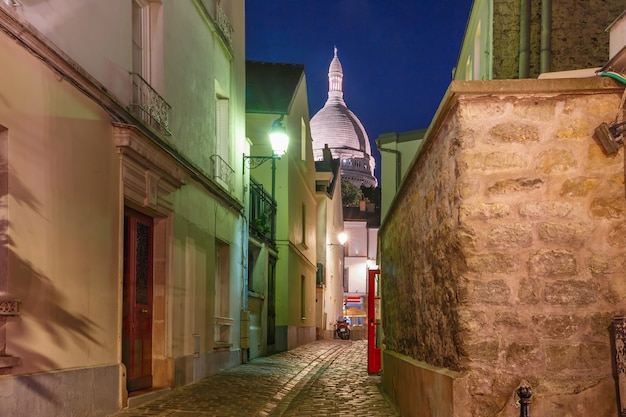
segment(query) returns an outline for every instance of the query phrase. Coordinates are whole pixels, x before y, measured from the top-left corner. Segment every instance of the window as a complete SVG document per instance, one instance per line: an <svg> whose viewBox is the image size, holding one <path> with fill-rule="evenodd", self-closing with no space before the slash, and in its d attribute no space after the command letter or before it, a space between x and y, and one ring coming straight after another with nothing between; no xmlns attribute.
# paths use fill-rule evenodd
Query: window
<svg viewBox="0 0 626 417"><path fill-rule="evenodd" d="M216 315L223 317L230 317L230 311L230 246L220 241L216 241L216 293L217 297L216 304Z"/></svg>
<svg viewBox="0 0 626 417"><path fill-rule="evenodd" d="M481 48L480 44L481 38L481 22L479 22L476 31L474 40L473 63L473 75L471 79L476 79L476 80L480 79L481 52Z"/></svg>
<svg viewBox="0 0 626 417"><path fill-rule="evenodd" d="M303 203L301 209L301 244L305 246L306 246L306 207Z"/></svg>
<svg viewBox="0 0 626 417"><path fill-rule="evenodd" d="M230 341L232 324L234 320L230 316L230 246L222 241L216 240L215 244L216 248L216 281L215 330L214 342L217 347L224 347L232 345Z"/></svg>
<svg viewBox="0 0 626 417"><path fill-rule="evenodd" d="M306 124L303 118L301 118L301 160L304 161L306 160L307 142L307 134Z"/></svg>
<svg viewBox="0 0 626 417"><path fill-rule="evenodd" d="M132 72L136 73L149 82L149 11L147 3L142 0L133 0L132 5Z"/></svg>
<svg viewBox="0 0 626 417"><path fill-rule="evenodd" d="M228 163L229 161L229 99L218 95L216 98L216 146L215 153Z"/></svg>
<svg viewBox="0 0 626 417"><path fill-rule="evenodd" d="M306 317L306 279L304 275L301 275L301 285L300 289L301 295L301 300L300 304L301 308L301 318L303 321Z"/></svg>

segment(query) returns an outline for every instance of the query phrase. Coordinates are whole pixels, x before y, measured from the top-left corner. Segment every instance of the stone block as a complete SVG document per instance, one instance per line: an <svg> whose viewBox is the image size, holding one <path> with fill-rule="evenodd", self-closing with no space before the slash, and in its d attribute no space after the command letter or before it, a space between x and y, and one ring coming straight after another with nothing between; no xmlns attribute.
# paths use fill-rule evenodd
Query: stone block
<svg viewBox="0 0 626 417"><path fill-rule="evenodd" d="M571 150L563 149L549 149L538 154L536 158L537 161L536 166L537 171L546 174L562 173L572 170L578 166L578 162L575 155Z"/></svg>
<svg viewBox="0 0 626 417"><path fill-rule="evenodd" d="M498 124L490 129L489 133L492 138L503 143L520 143L522 144L530 142L539 142L539 132L537 126L525 124L512 123L508 122L506 123Z"/></svg>
<svg viewBox="0 0 626 417"><path fill-rule="evenodd" d="M548 371L555 371L564 372L568 370L602 369L604 368L607 372L610 368L610 361L606 361L611 355L609 343L602 344L596 343L583 343L576 345L551 345L546 348L547 366Z"/></svg>
<svg viewBox="0 0 626 417"><path fill-rule="evenodd" d="M534 178L530 179L526 178L519 178L515 179L509 179L497 181L487 189L490 194L504 194L520 192L527 192L538 189L544 186L544 181L539 178Z"/></svg>
<svg viewBox="0 0 626 417"><path fill-rule="evenodd" d="M623 219L626 207L626 203L624 197L597 197L591 202L590 213L593 218L615 219Z"/></svg>
<svg viewBox="0 0 626 417"><path fill-rule="evenodd" d="M511 298L511 289L507 283L503 280L493 280L488 282L476 281L471 281L468 285L468 302L476 304L493 305L505 305L509 303Z"/></svg>
<svg viewBox="0 0 626 417"><path fill-rule="evenodd" d="M557 201L525 201L520 204L518 211L521 216L530 217L543 217L566 218L571 218L580 211L580 204L574 204L569 202Z"/></svg>
<svg viewBox="0 0 626 417"><path fill-rule="evenodd" d="M564 197L584 197L597 188L600 182L600 180L596 178L584 177L580 176L582 177L578 177L564 181L561 187L560 195Z"/></svg>
<svg viewBox="0 0 626 417"><path fill-rule="evenodd" d="M519 267L519 261L516 255L509 253L490 253L486 254L482 254L466 257L466 264L469 270L473 272L490 273L504 273L517 271Z"/></svg>
<svg viewBox="0 0 626 417"><path fill-rule="evenodd" d="M571 314L569 315L556 315L538 314L531 317L533 327L539 335L549 339L564 339L570 337L575 334L584 323L583 317Z"/></svg>
<svg viewBox="0 0 626 417"><path fill-rule="evenodd" d="M581 280L560 280L546 283L544 299L547 304L561 305L582 306L593 304L597 301L599 287L598 283Z"/></svg>
<svg viewBox="0 0 626 417"><path fill-rule="evenodd" d="M583 246L593 230L591 225L583 223L541 223L538 227L538 236L542 241L563 244L570 246L574 248L579 248Z"/></svg>
<svg viewBox="0 0 626 417"><path fill-rule="evenodd" d="M486 241L487 247L492 248L505 249L529 247L532 242L531 225L522 223L517 223L513 224L495 227L489 231Z"/></svg>
<svg viewBox="0 0 626 417"><path fill-rule="evenodd" d="M529 99L522 99L517 102L514 107L513 114L518 117L534 121L543 121L543 122L552 120L555 116L556 110L556 102L553 100L548 100L537 98L533 98Z"/></svg>
<svg viewBox="0 0 626 417"><path fill-rule="evenodd" d="M577 271L577 263L575 257L571 251L561 250L556 250L542 249L530 255L529 263L530 273L536 275L574 275Z"/></svg>
<svg viewBox="0 0 626 417"><path fill-rule="evenodd" d="M589 137L593 132L595 126L591 126L588 120L580 119L576 120L571 120L563 121L558 128L555 136L559 139L576 139Z"/></svg>

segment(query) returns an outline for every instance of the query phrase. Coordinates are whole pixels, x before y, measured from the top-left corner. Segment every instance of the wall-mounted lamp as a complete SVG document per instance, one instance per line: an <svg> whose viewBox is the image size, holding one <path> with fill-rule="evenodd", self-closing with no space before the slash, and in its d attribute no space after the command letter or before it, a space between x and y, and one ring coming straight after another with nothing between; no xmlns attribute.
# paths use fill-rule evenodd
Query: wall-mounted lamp
<svg viewBox="0 0 626 417"><path fill-rule="evenodd" d="M623 140L622 135L626 130L626 122L617 123L609 126L605 121L595 128L595 136L603 150L608 155L612 155L618 152L619 148L623 145Z"/></svg>
<svg viewBox="0 0 626 417"><path fill-rule="evenodd" d="M249 168L256 168L264 162L268 160L272 160L271 196L273 200L275 197L275 180L276 160L281 158L286 152L288 146L289 140L286 130L282 124L282 121L285 115L281 115L278 119L274 120L269 135L270 142L273 150L273 155L263 156L259 156L243 155L243 168L245 173L246 161L249 161ZM251 165L253 161L255 165Z"/></svg>
<svg viewBox="0 0 626 417"><path fill-rule="evenodd" d="M275 156L280 157L285 154L288 146L289 140L286 129L282 124L283 119L285 115L281 115L280 118L276 119L272 124L271 130L269 134L270 142Z"/></svg>
<svg viewBox="0 0 626 417"><path fill-rule="evenodd" d="M341 231L337 236L338 244L336 243L329 243L326 245L331 246L343 246L346 242L348 237L346 233L343 231Z"/></svg>

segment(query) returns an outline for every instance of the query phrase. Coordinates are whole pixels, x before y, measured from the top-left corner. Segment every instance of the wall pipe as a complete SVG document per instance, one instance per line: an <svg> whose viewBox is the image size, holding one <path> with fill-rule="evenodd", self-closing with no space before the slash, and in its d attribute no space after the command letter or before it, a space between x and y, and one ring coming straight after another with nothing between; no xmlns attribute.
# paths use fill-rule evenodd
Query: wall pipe
<svg viewBox="0 0 626 417"><path fill-rule="evenodd" d="M552 33L551 29L552 23L552 0L542 0L541 9L541 35L540 68L540 73L545 73L550 72L551 68L552 55L551 48L551 39Z"/></svg>
<svg viewBox="0 0 626 417"><path fill-rule="evenodd" d="M531 6L531 0L521 0L520 7L520 30L519 34L520 38L519 43L519 70L518 79L529 78L530 60L530 28Z"/></svg>
<svg viewBox="0 0 626 417"><path fill-rule="evenodd" d="M393 149L385 148L381 147L379 140L376 140L376 144L379 151L382 151L394 154L395 155L396 165L395 191L399 190L399 186L401 181L401 152L397 150ZM397 140L397 133L396 135L396 142Z"/></svg>

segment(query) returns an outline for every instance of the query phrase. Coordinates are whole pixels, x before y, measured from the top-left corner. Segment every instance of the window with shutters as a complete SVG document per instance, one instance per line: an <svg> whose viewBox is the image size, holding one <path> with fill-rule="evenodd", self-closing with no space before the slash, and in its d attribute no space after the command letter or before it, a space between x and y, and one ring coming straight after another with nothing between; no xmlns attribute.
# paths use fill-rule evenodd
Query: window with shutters
<svg viewBox="0 0 626 417"><path fill-rule="evenodd" d="M228 98L218 93L215 103L215 124L216 122L215 151L211 159L213 164L212 173L216 182L226 189L230 191L233 187L234 171L229 164L230 162L230 128L230 116L229 107L230 103ZM219 90L219 85L216 84Z"/></svg>

